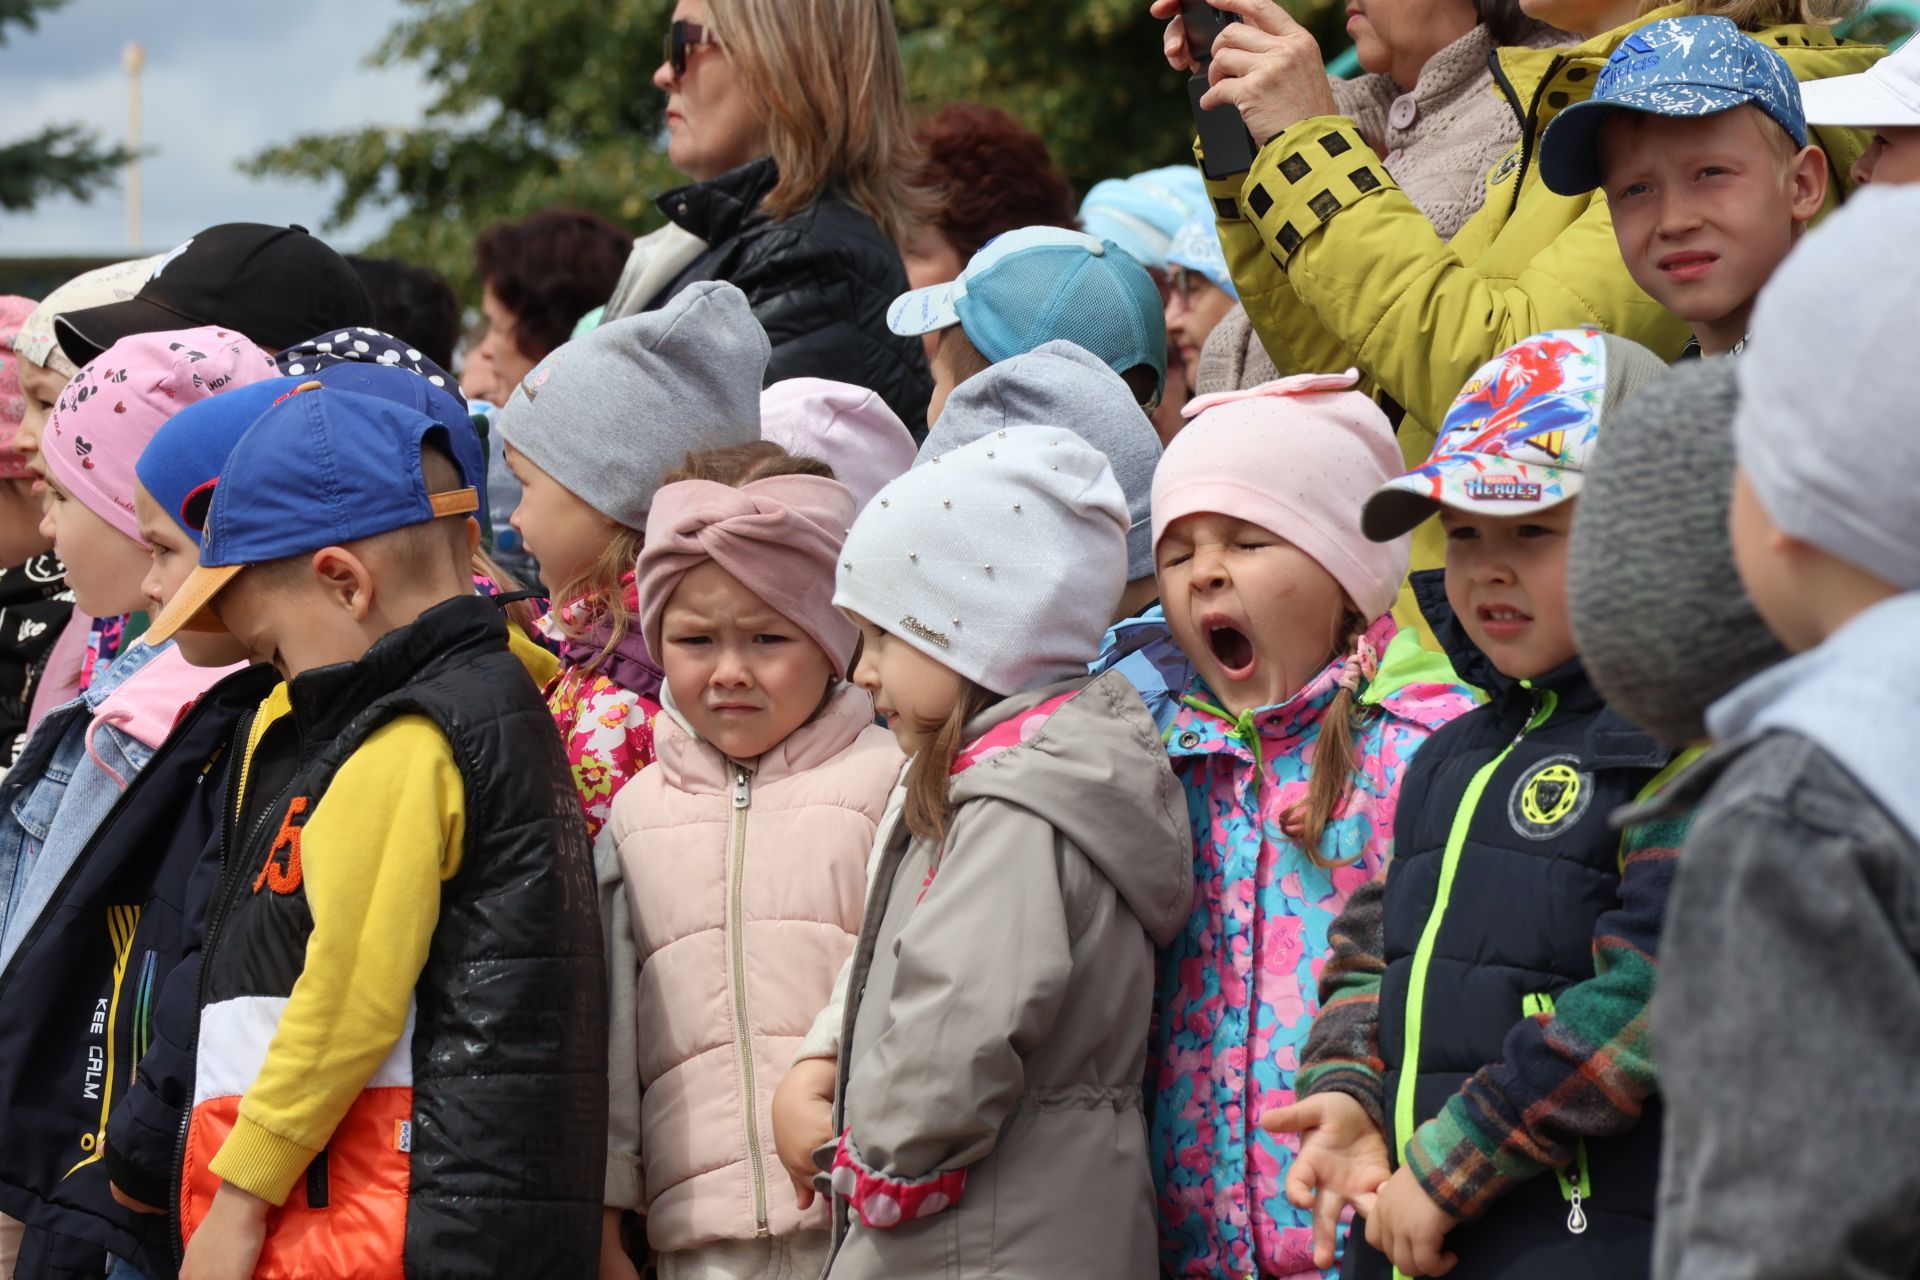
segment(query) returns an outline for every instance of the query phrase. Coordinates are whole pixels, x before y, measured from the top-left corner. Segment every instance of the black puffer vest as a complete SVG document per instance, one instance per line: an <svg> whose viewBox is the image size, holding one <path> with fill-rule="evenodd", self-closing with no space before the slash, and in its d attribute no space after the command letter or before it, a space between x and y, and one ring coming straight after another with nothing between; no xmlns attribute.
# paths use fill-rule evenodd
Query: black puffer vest
<svg viewBox="0 0 1920 1280"><path fill-rule="evenodd" d="M243 838L233 841L210 915L202 972L198 1081L180 1204L192 1222L205 1214L206 1165L239 1100L215 1078L259 1047L210 1043L248 1024L221 1011L282 1004L302 970L313 919L298 874L298 830L324 800L334 774L376 728L402 715L424 714L445 734L465 783L465 846L458 872L442 886L440 916L415 993L412 1043L384 1062L274 1221L285 1274L592 1277L597 1268L606 1140L606 989L590 847L549 710L507 644L504 620L492 601L467 596L443 603L377 643L361 661L303 673L289 687L300 760L297 774ZM321 1217L298 1241L287 1217L305 1210ZM401 1175L407 1190L403 1204L390 1188Z"/></svg>
<svg viewBox="0 0 1920 1280"><path fill-rule="evenodd" d="M1674 754L1607 708L1577 659L1538 679L1520 683L1502 675L1467 640L1432 579L1417 574L1416 587L1459 674L1491 695L1490 703L1436 731L1415 757L1402 788L1395 829L1395 856L1384 900L1385 968L1379 999L1379 1045L1384 1064L1389 1149L1397 1159L1411 1128L1432 1119L1477 1069L1502 1060L1505 1035L1522 1017L1549 1007L1570 986L1595 977L1592 940L1598 917L1617 906L1623 846L1608 817L1640 796ZM1650 1099L1640 1123L1628 1135L1585 1144L1587 1194L1572 1213L1579 1168L1565 1181L1548 1175L1523 1182L1480 1219L1449 1233L1446 1247L1460 1259L1449 1280L1629 1280L1649 1273L1661 1122L1658 1099ZM1344 1275L1360 1280L1388 1277L1392 1268L1354 1231Z"/></svg>

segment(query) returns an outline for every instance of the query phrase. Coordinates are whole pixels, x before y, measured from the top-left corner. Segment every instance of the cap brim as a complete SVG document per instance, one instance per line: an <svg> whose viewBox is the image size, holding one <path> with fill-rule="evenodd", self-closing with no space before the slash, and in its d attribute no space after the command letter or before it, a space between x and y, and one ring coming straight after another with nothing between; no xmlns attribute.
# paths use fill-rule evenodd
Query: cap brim
<svg viewBox="0 0 1920 1280"><path fill-rule="evenodd" d="M1363 534L1374 542L1388 542L1408 533L1444 508L1495 517L1516 517L1552 509L1579 495L1583 473L1565 468L1519 462L1501 455L1457 454L1431 462L1384 485L1367 500L1360 517Z"/></svg>
<svg viewBox="0 0 1920 1280"><path fill-rule="evenodd" d="M1920 126L1920 107L1906 102L1890 91L1871 72L1810 82L1800 85L1804 114L1808 125L1863 128L1886 126Z"/></svg>
<svg viewBox="0 0 1920 1280"><path fill-rule="evenodd" d="M216 567L198 566L142 635L148 644L157 646L172 638L180 631L219 632L225 629L208 609L211 602L245 566L233 565Z"/></svg>
<svg viewBox="0 0 1920 1280"><path fill-rule="evenodd" d="M140 334L194 327L202 323L148 299L136 297L126 300L58 315L53 322L55 338L63 352L79 366L86 365L123 338Z"/></svg>
<svg viewBox="0 0 1920 1280"><path fill-rule="evenodd" d="M889 309L888 326L892 333L902 336L918 336L952 327L961 323L956 305L958 298L965 293L964 286L956 280L908 292L897 298Z"/></svg>
<svg viewBox="0 0 1920 1280"><path fill-rule="evenodd" d="M1711 115L1753 101L1752 97L1735 91L1680 84L1669 84L1636 89L1605 100L1590 99L1570 106L1551 122L1541 140L1539 164L1542 183L1551 191L1562 196L1576 196L1591 192L1603 184L1597 145L1601 128L1614 111L1627 110L1654 115L1688 117Z"/></svg>

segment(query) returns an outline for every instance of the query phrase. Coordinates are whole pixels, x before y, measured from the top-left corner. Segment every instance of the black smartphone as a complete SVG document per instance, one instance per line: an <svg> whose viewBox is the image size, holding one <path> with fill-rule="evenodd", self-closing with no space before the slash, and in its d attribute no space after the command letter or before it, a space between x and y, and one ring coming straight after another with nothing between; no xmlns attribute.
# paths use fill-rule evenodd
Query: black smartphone
<svg viewBox="0 0 1920 1280"><path fill-rule="evenodd" d="M1190 106L1203 150L1203 170L1209 179L1224 179L1250 170L1257 148L1237 109L1229 105L1204 110L1199 104L1209 87L1207 69L1216 37L1230 24L1241 21L1239 15L1219 10L1205 0L1182 0L1182 15L1189 53L1197 68L1189 83Z"/></svg>

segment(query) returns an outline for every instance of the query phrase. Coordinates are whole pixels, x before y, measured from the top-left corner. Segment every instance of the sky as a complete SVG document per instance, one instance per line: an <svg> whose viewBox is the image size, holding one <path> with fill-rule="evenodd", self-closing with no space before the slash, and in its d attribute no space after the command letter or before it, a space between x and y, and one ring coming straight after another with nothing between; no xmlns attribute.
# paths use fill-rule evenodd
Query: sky
<svg viewBox="0 0 1920 1280"><path fill-rule="evenodd" d="M0 138L15 139L56 121L93 127L108 145L125 139L128 97L122 50L130 39L142 42L147 58L142 80L144 141L142 244L150 252L174 246L206 226L231 221L301 223L344 250L358 249L385 227L378 210L341 229L322 230L332 193L326 184L246 177L237 162L286 137L376 124L409 126L421 120L430 91L412 66L372 71L362 64L403 12L402 0L356 0L314 6L239 0L162 3L155 0L74 0L42 17L35 32L9 25L0 61ZM112 253L128 247L126 200L117 185L84 204L63 198L45 201L29 214L0 214L0 256L69 252Z"/></svg>

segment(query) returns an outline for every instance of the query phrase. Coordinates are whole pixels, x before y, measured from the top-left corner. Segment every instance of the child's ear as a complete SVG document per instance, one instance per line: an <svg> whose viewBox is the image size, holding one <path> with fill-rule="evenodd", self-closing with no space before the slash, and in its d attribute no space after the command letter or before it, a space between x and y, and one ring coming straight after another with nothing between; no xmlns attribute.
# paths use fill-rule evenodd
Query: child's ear
<svg viewBox="0 0 1920 1280"><path fill-rule="evenodd" d="M312 571L330 603L341 607L357 622L365 621L373 607L374 579L365 562L348 549L340 546L329 546L314 553L310 563Z"/></svg>
<svg viewBox="0 0 1920 1280"><path fill-rule="evenodd" d="M1826 155L1820 147L1810 144L1799 151L1791 162L1789 175L1793 190L1792 215L1796 224L1805 224L1818 214L1825 201L1829 179L1829 168Z"/></svg>

